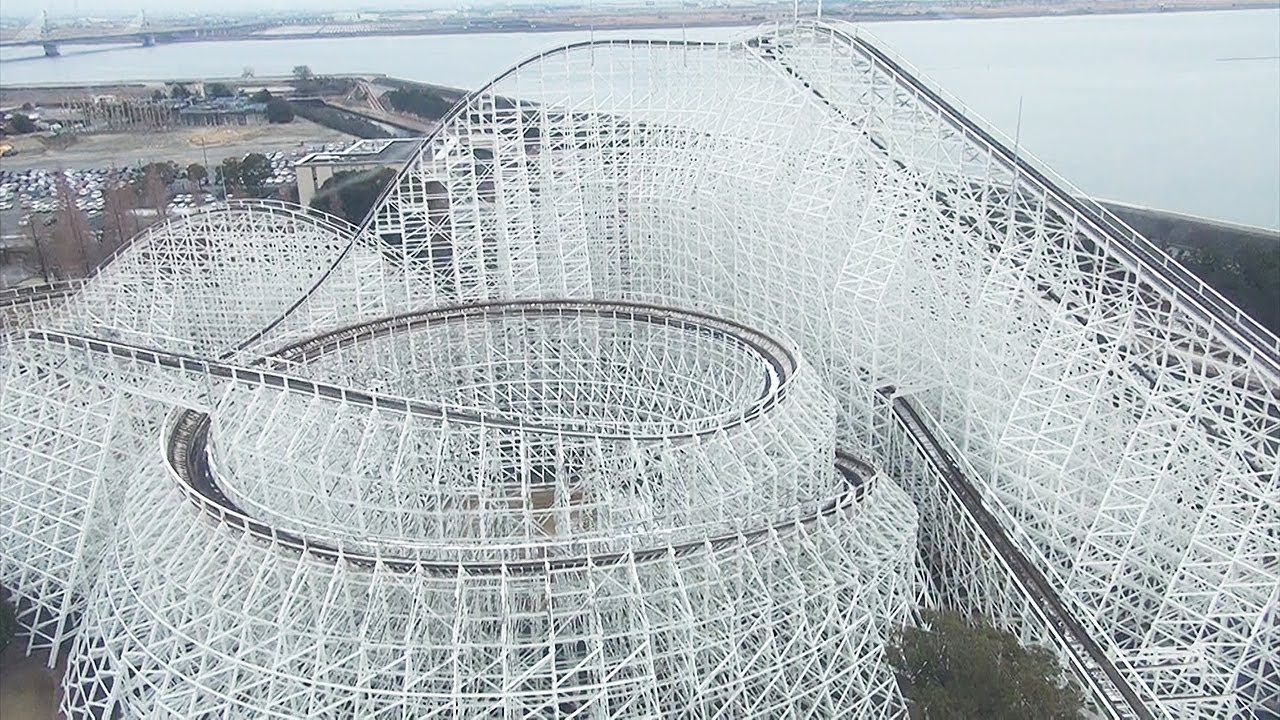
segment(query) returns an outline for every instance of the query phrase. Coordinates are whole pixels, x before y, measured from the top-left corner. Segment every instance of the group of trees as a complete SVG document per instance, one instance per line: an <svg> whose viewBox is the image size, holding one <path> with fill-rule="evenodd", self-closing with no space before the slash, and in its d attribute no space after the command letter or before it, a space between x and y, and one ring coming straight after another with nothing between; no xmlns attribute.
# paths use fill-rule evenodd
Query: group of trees
<svg viewBox="0 0 1280 720"><path fill-rule="evenodd" d="M1269 248L1252 245L1237 247L1208 245L1181 250L1178 259L1200 278L1274 333L1280 334L1280 245L1273 245Z"/></svg>
<svg viewBox="0 0 1280 720"><path fill-rule="evenodd" d="M1273 333L1280 334L1280 244L1273 233L1242 228L1225 227L1218 223L1119 205L1111 205L1107 207L1145 237L1169 253L1196 275Z"/></svg>
<svg viewBox="0 0 1280 720"><path fill-rule="evenodd" d="M139 231L141 224L136 210L145 204L158 205L160 215L164 211L168 196L160 177L164 169L158 164L152 164L144 173L141 179L132 183L119 176L111 177L105 186L103 211L97 224L91 222L87 214L77 206L77 198L64 176L58 174L55 189L58 207L52 214L31 216L28 225L39 271L46 281L86 277L100 264Z"/></svg>
<svg viewBox="0 0 1280 720"><path fill-rule="evenodd" d="M351 135L362 138L393 138L393 134L382 127L362 117L321 104L299 102L293 104L293 110L299 116L326 127Z"/></svg>
<svg viewBox="0 0 1280 720"><path fill-rule="evenodd" d="M177 100L185 100L194 97L194 93L182 84L174 84L170 90L169 96L161 89L154 90L150 98L154 101L161 101L168 97ZM209 97L216 97L218 95L208 94ZM227 87L221 84L216 84L223 88Z"/></svg>
<svg viewBox="0 0 1280 720"><path fill-rule="evenodd" d="M290 103L282 98L274 97L270 91L264 88L254 93L251 99L255 102L266 104L268 121L272 123L288 123L293 121L295 115ZM238 92L226 83L214 82L206 86L204 90L206 98L220 98L233 97L245 91ZM180 100L192 98L193 94L184 84L174 84L170 89L169 97ZM166 98L164 91L158 89L152 92L152 101L160 101Z"/></svg>
<svg viewBox="0 0 1280 720"><path fill-rule="evenodd" d="M250 153L242 158L229 157L213 168L213 174L202 164L192 163L181 169L173 162L157 162L145 166L132 184L132 189L136 197L141 200L141 206L155 211L162 216L166 215L169 191L175 181L185 179L190 185L195 196L200 197L203 186L210 182L214 184L243 195L261 196L267 193L267 180L273 176L273 168L270 159L262 153Z"/></svg>
<svg viewBox="0 0 1280 720"><path fill-rule="evenodd" d="M266 156L260 153L251 153L240 159L227 157L215 171L216 181L228 190L256 196L263 194L267 180L273 176L272 164Z"/></svg>
<svg viewBox="0 0 1280 720"><path fill-rule="evenodd" d="M386 186L391 182L396 172L388 167L375 170L339 172L327 180L318 190L311 203L311 207L347 220L353 224L360 224L372 208Z"/></svg>
<svg viewBox="0 0 1280 720"><path fill-rule="evenodd" d="M290 103L280 98L272 98L267 104L267 118L269 123L278 124L282 124L291 123L295 117L295 113Z"/></svg>
<svg viewBox="0 0 1280 720"><path fill-rule="evenodd" d="M298 95L334 95L345 94L351 89L353 82L350 78L342 77L316 76L308 66L300 65L293 68L293 85Z"/></svg>
<svg viewBox="0 0 1280 720"><path fill-rule="evenodd" d="M1053 652L1043 647L1023 647L1012 634L997 629L988 620L968 617L956 613L925 611L920 626L901 629L889 649L889 660L896 670L899 684L908 702L912 720L1075 720L1083 716L1084 700L1077 687L1066 680Z"/></svg>
<svg viewBox="0 0 1280 720"><path fill-rule="evenodd" d="M0 129L10 134L25 134L35 132L39 129L35 120L37 108L30 102L24 102L19 110L8 114L7 122L0 122ZM5 120L4 116L0 113L0 120Z"/></svg>
<svg viewBox="0 0 1280 720"><path fill-rule="evenodd" d="M237 94L229 85L219 82L215 82L205 86L205 95L209 98L226 98L233 97Z"/></svg>
<svg viewBox="0 0 1280 720"><path fill-rule="evenodd" d="M192 183L197 205L203 201L201 189L208 176L208 170L197 162L182 168L171 162L155 162L145 166L131 177L121 174L109 177L104 185L102 212L92 218L77 205L78 198L63 175L57 175L55 182L56 211L30 216L27 228L34 250L36 269L46 281L85 277L149 223L165 219L169 213L170 190L174 182L183 176ZM269 176L271 164L263 156L261 161L250 164L255 169L265 163Z"/></svg>
<svg viewBox="0 0 1280 720"><path fill-rule="evenodd" d="M169 91L167 96L164 90L158 89L154 90L152 94L151 99L155 101L160 101L168 97L177 100L183 100L191 98L195 95L185 84L180 83L176 83L169 87Z"/></svg>
<svg viewBox="0 0 1280 720"><path fill-rule="evenodd" d="M233 97L238 93L225 83L215 82L204 87L204 96L210 98ZM192 98L194 94L184 83L174 83L169 90L169 98L180 100ZM153 94L153 99L159 100L165 97L163 91L157 89Z"/></svg>
<svg viewBox="0 0 1280 720"><path fill-rule="evenodd" d="M263 88L252 95L251 100L256 103L264 104L268 107L266 111L268 122L279 124L293 122L295 115L292 105L288 101L274 96L268 89Z"/></svg>
<svg viewBox="0 0 1280 720"><path fill-rule="evenodd" d="M271 193L267 183L274 173L270 159L260 153L251 153L242 158L229 158L213 168L213 177L204 165L194 162L183 168L172 162L153 162L134 172L113 175L104 183L102 212L91 217L78 205L80 199L61 172L55 176L56 210L32 215L26 225L35 256L29 256L28 265L47 281L73 279L88 276L107 258L149 224L169 217L171 194L176 182L186 180L197 205L204 203L204 187L210 180L241 196L265 196Z"/></svg>
<svg viewBox="0 0 1280 720"><path fill-rule="evenodd" d="M6 649L19 629L14 605L8 593L3 586L0 586L0 655Z"/></svg>
<svg viewBox="0 0 1280 720"><path fill-rule="evenodd" d="M441 92L418 86L404 86L387 93L386 98L396 110L413 114L426 119L437 120L443 117L455 103L456 97L447 96Z"/></svg>
<svg viewBox="0 0 1280 720"><path fill-rule="evenodd" d="M8 121L5 125L4 129L11 134L26 134L38 131L38 127L35 121L29 114L22 112L14 112L9 114Z"/></svg>

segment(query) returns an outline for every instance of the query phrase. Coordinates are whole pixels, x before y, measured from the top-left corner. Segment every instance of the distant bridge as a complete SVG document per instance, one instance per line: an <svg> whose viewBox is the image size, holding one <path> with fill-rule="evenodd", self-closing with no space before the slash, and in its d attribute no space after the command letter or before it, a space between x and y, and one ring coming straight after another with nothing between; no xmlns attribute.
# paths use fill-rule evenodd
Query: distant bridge
<svg viewBox="0 0 1280 720"><path fill-rule="evenodd" d="M46 56L53 57L61 55L61 45L121 44L135 42L145 46L152 46L159 43L191 41L230 36L243 36L273 27L279 24L259 22L211 26L152 26L143 12L127 25L99 30L80 28L59 29L51 24L46 13L41 15L13 36L0 39L0 48L32 46L42 46Z"/></svg>

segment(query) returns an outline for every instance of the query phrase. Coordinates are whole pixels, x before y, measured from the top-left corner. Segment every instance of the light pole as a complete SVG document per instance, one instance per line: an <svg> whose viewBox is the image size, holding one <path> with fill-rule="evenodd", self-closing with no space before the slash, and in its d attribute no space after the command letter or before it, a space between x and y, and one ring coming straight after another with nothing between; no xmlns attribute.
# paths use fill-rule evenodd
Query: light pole
<svg viewBox="0 0 1280 720"><path fill-rule="evenodd" d="M211 170L208 159L207 148L207 139L202 135L200 138L200 143L204 166L206 170L206 178L208 172ZM225 202L225 178L223 178L222 187L223 196L222 198Z"/></svg>

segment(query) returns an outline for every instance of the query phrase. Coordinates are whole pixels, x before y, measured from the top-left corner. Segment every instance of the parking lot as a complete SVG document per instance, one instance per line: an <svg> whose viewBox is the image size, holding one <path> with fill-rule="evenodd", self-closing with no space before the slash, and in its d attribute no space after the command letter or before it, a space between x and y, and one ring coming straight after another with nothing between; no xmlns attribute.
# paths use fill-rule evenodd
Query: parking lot
<svg viewBox="0 0 1280 720"><path fill-rule="evenodd" d="M59 208L59 187L64 183L77 208L86 214L90 228L100 229L103 224L102 216L108 205L108 196L115 183L131 184L140 191L129 200L142 226L153 222L158 214L145 194L141 166L118 166L64 170L37 168L15 169L0 166L0 288L36 281L39 268L35 258L33 237L47 233L56 221ZM190 213L209 200L223 195L214 167L209 167L205 183L196 183L187 177L187 166L179 164L174 182L166 189L166 214L171 217ZM295 162L314 152L341 150L352 141L339 140L325 143L307 143L281 150L263 152L270 162L270 173L263 182L263 195L275 195L296 183ZM227 156L243 160L244 151Z"/></svg>
<svg viewBox="0 0 1280 720"><path fill-rule="evenodd" d="M79 209L89 213L101 211L105 204L104 191L109 178L114 173L123 182L132 182L137 176L137 169L126 168L119 170L96 169L52 171L42 169L15 171L0 169L0 214L12 210L20 210L24 214L53 212L57 207L59 175L63 178Z"/></svg>

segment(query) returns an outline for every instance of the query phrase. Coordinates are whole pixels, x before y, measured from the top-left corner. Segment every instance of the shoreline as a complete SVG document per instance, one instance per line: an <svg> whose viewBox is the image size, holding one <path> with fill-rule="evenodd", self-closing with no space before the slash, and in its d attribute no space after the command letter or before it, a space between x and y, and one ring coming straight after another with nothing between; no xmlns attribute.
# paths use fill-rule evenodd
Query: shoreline
<svg viewBox="0 0 1280 720"><path fill-rule="evenodd" d="M1171 210L1105 198L1088 198L1114 213L1131 213L1135 215L1143 215L1184 224L1195 224L1211 227L1215 230L1266 242L1280 244L1280 227L1271 227L1244 223L1176 210Z"/></svg>
<svg viewBox="0 0 1280 720"><path fill-rule="evenodd" d="M1130 5L1103 2L1099 4L1085 3L1052 7L1031 4L993 7L971 6L945 12L912 3L870 12L848 11L857 6L839 6L823 16L824 20L862 24L897 22L936 22L956 20L983 20L1097 17L1273 10L1280 10L1278 0L1242 0L1225 3L1220 0L1195 0L1174 4L1149 0L1140 0ZM551 22L529 26L460 28L456 27L432 27L359 31L262 34L208 38L174 39L160 44L169 45L394 37L463 36L642 30L664 30L712 28L754 28L785 22L792 16L789 12L772 18L758 15L751 18L712 16L669 17L661 19L639 18L634 22L629 21L630 16L603 16L604 23L571 21ZM94 48L71 54L75 55L133 49L138 46L132 42L79 44L67 43L68 47ZM106 83L78 84L71 87L160 83L156 80L121 79ZM0 66L48 59L41 53L0 60ZM0 87L28 89L59 88L59 84L7 84L0 81ZM163 82L187 82L207 80L174 78ZM815 19L814 15L801 14L801 19ZM17 47L0 42L0 49Z"/></svg>
<svg viewBox="0 0 1280 720"><path fill-rule="evenodd" d="M1064 18L1133 16L1280 10L1280 3L1275 0L1243 0L1239 3L1224 4L1210 0L1166 7L1159 3L1142 7L1121 7L1108 4L1100 7L1085 5L1047 12L1043 6L1021 5L947 13L932 11L897 14L885 12L844 15L826 15L823 19L862 25L903 22L931 22L1023 19L1027 20ZM784 22L789 18L778 18L756 22L734 21L711 17L678 22L658 22L616 23L605 27L576 25L544 25L533 28L478 28L470 30L451 28L408 29L403 31L290 34L228 38L178 40L164 45L191 45L233 42L263 42L392 37L463 37L492 35L609 32L718 28L743 31ZM81 89L139 87L152 88L174 83L225 82L243 82L246 78L239 76L173 76L162 79L128 78L87 82L78 81L60 82L6 83L0 80L0 90L17 91L56 91ZM93 48L67 54L71 56L132 50L138 45L70 46ZM50 60L41 54L0 60L0 66ZM346 72L333 76L375 78L383 75L379 73ZM293 79L288 76L262 76L253 79L263 83Z"/></svg>

